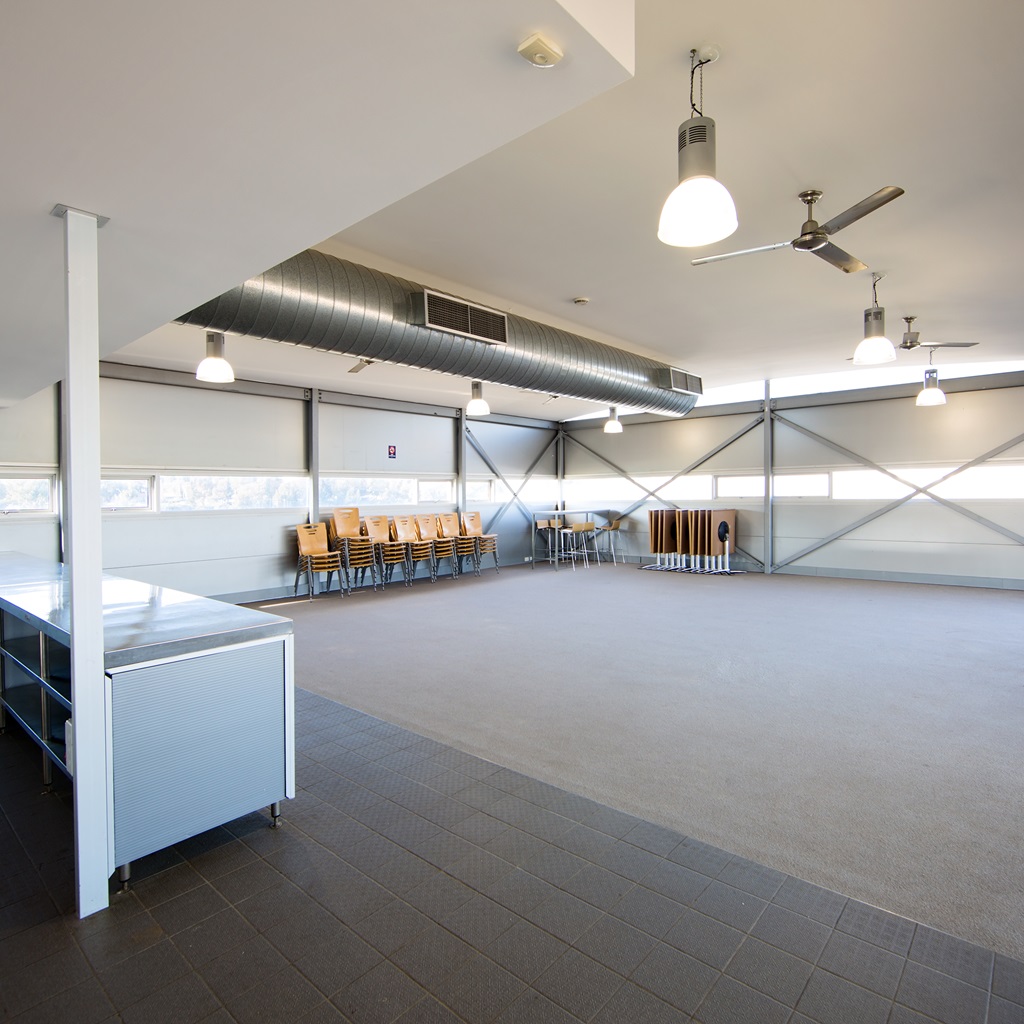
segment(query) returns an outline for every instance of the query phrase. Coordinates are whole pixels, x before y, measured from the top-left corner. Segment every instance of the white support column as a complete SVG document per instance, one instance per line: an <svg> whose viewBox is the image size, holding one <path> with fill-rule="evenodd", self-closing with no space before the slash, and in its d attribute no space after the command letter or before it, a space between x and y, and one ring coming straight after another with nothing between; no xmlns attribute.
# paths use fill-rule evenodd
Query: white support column
<svg viewBox="0 0 1024 1024"><path fill-rule="evenodd" d="M97 230L105 220L75 209L56 207L53 215L63 217L65 245L67 356L64 384L64 454L67 461L66 483L65 564L70 586L72 704L73 708L76 895L79 917L85 917L108 906L108 881L111 871L108 849L108 755L105 717L100 486L100 430Z"/></svg>
<svg viewBox="0 0 1024 1024"><path fill-rule="evenodd" d="M763 550L764 574L773 573L774 554L773 487L774 465L774 421L769 379L764 380L763 456L764 474L765 479L763 508L764 538Z"/></svg>

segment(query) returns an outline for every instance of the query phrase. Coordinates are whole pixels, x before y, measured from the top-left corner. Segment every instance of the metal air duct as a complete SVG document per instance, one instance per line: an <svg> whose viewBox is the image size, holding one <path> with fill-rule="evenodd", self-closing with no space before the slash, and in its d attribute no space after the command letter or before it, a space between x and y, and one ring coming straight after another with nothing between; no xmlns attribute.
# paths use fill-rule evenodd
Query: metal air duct
<svg viewBox="0 0 1024 1024"><path fill-rule="evenodd" d="M179 323L219 332L283 342L368 360L390 362L533 391L682 416L693 407L700 392L700 379L667 365L514 315L508 315L506 344L490 344L415 323L422 318L423 287L412 282L309 249L178 318ZM668 385L683 378L693 384L692 393L681 392Z"/></svg>

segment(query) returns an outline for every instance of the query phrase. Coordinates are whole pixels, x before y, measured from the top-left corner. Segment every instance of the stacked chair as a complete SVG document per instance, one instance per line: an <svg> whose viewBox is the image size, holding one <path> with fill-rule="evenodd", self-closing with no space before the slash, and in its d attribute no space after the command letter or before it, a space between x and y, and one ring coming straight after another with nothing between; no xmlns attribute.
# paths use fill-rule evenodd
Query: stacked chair
<svg viewBox="0 0 1024 1024"><path fill-rule="evenodd" d="M414 517L405 513L392 516L391 527L391 536L394 541L404 545L406 564L410 571L409 583L415 578L417 564L421 561L427 561L431 582L436 582L437 575L434 545L430 541L421 539Z"/></svg>
<svg viewBox="0 0 1024 1024"><path fill-rule="evenodd" d="M381 573L382 584L391 582L396 565L402 567L404 585L410 586L412 582L412 569L407 557L406 544L392 539L389 518L386 514L366 515L363 520L366 533L372 543L375 561Z"/></svg>
<svg viewBox="0 0 1024 1024"><path fill-rule="evenodd" d="M328 545L327 529L324 523L302 524L297 526L298 561L293 595L297 595L299 580L303 572L306 576L309 596L311 601L314 593L313 580L314 574L327 573L326 593L330 591L332 574L337 573L339 590L343 595L345 591L342 578L343 568L342 556L340 552L331 550Z"/></svg>
<svg viewBox="0 0 1024 1024"><path fill-rule="evenodd" d="M451 579L457 579L459 569L455 539L441 535L439 528L437 517L431 514L419 514L413 516L420 541L431 544L432 550L432 579L436 581L440 561L445 558L449 560Z"/></svg>
<svg viewBox="0 0 1024 1024"><path fill-rule="evenodd" d="M372 541L362 533L358 507L338 507L333 510L332 516L327 525L328 534L331 548L341 554L345 576L345 588L350 591L354 580L358 577L358 586L365 581L366 570L370 570L374 591L377 589L376 561Z"/></svg>
<svg viewBox="0 0 1024 1024"><path fill-rule="evenodd" d="M459 518L456 513L441 513L437 516L438 526L442 537L450 540L455 544L456 558L459 564L458 569L460 574L463 570L463 559L468 557L471 561L476 575L480 575L477 543L474 537L465 535L460 527Z"/></svg>
<svg viewBox="0 0 1024 1024"><path fill-rule="evenodd" d="M500 571L498 565L497 534L483 534L482 520L479 512L467 512L462 515L462 535L474 538L475 550L474 562L476 575L480 575L481 562L483 554L489 554L493 556L496 572Z"/></svg>
<svg viewBox="0 0 1024 1024"><path fill-rule="evenodd" d="M392 580L395 567L400 566L405 586L411 586L420 562L427 562L431 582L436 582L441 561L448 558L452 580L463 572L465 559L470 559L476 576L481 575L482 556L489 553L494 559L495 571L499 571L497 534L484 534L479 512L430 514L362 515L357 507L336 507L327 522L297 527L299 554L294 591L297 596L300 577L305 573L311 599L314 591L313 574L327 573L326 592L330 589L332 574L337 573L341 594L349 593L353 586L364 586L367 569L376 592L379 572L382 586ZM552 540L563 521L542 524ZM584 558L588 557L585 544L581 548Z"/></svg>

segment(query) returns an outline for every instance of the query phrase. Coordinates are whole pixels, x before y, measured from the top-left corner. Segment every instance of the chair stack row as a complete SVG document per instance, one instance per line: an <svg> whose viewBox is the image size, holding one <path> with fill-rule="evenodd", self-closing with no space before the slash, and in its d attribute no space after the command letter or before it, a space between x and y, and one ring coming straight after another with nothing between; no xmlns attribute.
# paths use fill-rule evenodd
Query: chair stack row
<svg viewBox="0 0 1024 1024"><path fill-rule="evenodd" d="M656 556L656 562L643 568L703 573L732 574L730 567L730 552L735 549L736 510L688 509L656 509L649 511L649 520L651 553Z"/></svg>
<svg viewBox="0 0 1024 1024"><path fill-rule="evenodd" d="M447 558L452 579L458 579L468 558L475 574L480 575L483 555L491 554L498 572L497 534L484 534L479 512L429 514L361 515L357 507L340 507L334 509L326 523L302 524L296 527L299 553L294 590L297 596L300 577L306 576L309 595L312 600L314 575L327 574L325 592L330 590L333 575L337 573L339 588L343 594L350 592L353 585L362 586L368 570L374 590L392 581L396 567L400 569L404 585L411 586L420 562L426 562L431 582L436 582L440 563Z"/></svg>

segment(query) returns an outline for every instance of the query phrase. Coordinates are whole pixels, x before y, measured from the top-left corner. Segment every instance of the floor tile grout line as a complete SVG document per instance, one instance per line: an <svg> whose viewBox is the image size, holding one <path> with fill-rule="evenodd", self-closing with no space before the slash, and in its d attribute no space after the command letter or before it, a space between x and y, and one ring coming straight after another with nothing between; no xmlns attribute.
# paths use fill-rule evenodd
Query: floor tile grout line
<svg viewBox="0 0 1024 1024"><path fill-rule="evenodd" d="M737 859L739 855L731 854L729 855L730 859L719 871L715 876L711 876L716 880L721 880L719 876L721 875L722 871L723 871L727 868L729 863L731 863ZM471 785L475 783L482 783L486 785L486 777L483 779L478 779L472 776L468 776L466 777L472 779ZM618 837L613 835L609 833L602 833L604 832L600 833L607 836L610 838L615 841L623 841L622 837ZM454 794L440 794L443 796L449 796L450 798L458 800L458 794L456 793ZM602 866L596 861L591 860L587 857L585 856L582 858L588 861L588 863L595 864L598 866ZM676 847L672 848L674 849L678 848L678 845L682 845L680 844L685 841L687 837L683 837L680 841L680 843L676 845ZM659 859L664 862L664 861L668 860L668 858L667 854L662 856ZM390 771L394 774L400 774L387 767L388 766L383 766L381 767L385 767L386 770ZM579 825L584 825L584 827L588 827L590 826L585 826L583 821L577 821L576 823ZM485 759L480 759L482 760L487 764L494 764L494 762L490 762ZM510 823L505 823L510 825L509 826L509 827L513 828L517 827L514 824ZM642 884L643 880L643 878L642 878L638 881L636 881L636 884ZM763 913L765 908L762 908L762 912L758 915L758 920L760 917ZM833 931L835 930L835 925L833 925L830 930ZM788 875L785 877L790 878L795 878L795 876L790 876ZM382 799L386 799L384 800L390 799L383 795ZM478 811L482 809L479 808L473 808L473 809ZM450 830L444 829L442 825L442 830L445 831L449 831L450 833ZM460 769L456 768L452 770L458 771ZM771 902L772 901L766 901L766 905ZM916 931L916 927L917 927L916 923L914 923L915 927L915 933ZM361 784L360 783L354 783L352 784L359 785ZM464 773L460 771L459 774L466 774ZM637 847L635 848L637 849L641 849L643 848ZM730 883L723 882L723 884L728 884ZM514 865L515 867L519 867L519 865ZM370 790L370 792L374 792L376 791ZM568 795L576 795L571 793ZM533 806L541 806L539 805L533 804L535 805ZM466 805L471 807L474 805ZM728 853L728 851L724 851L722 852ZM441 792L436 790L435 790L435 792ZM526 801L531 803L533 802L531 801ZM638 822L639 824L639 821L643 819L639 819ZM500 770L500 767L496 770ZM458 802L463 802L464 804L464 801L460 801ZM415 812L411 812L409 813L414 813L415 815ZM578 853L577 856L581 856ZM751 925L752 928L755 925ZM452 749L457 749L455 748L449 748ZM572 820L577 820L575 819L569 819ZM812 883L806 883L809 884L814 884ZM634 816L630 815L632 816L630 817L636 817ZM737 888L733 886L732 888ZM495 787L490 787L493 788L497 788ZM565 792L569 792L567 791L562 791ZM589 799L587 798L582 798L585 799ZM657 855L652 855L655 856L659 856ZM627 876L622 876L625 877L629 877ZM743 890L738 890L741 891L745 891ZM753 894L748 894L751 895L755 895ZM473 755L471 756L475 756L477 755ZM506 795L510 795L512 794L508 794ZM453 834L455 833L451 833L449 834ZM627 845L631 845L633 844L629 844ZM708 877L710 876L706 876L704 877ZM799 913L798 911L795 913ZM820 959L820 955L819 953L819 957ZM864 986L860 986L858 987L862 987ZM646 877L646 874L645 876L642 877ZM755 923L753 924L756 924L756 920ZM483 812L486 813L486 811ZM402 805L397 805L400 806ZM503 819L498 819L501 820ZM409 851L412 852L414 851ZM654 890L649 890L652 891ZM841 895L843 894L838 894ZM991 981L990 984L991 986Z"/></svg>

